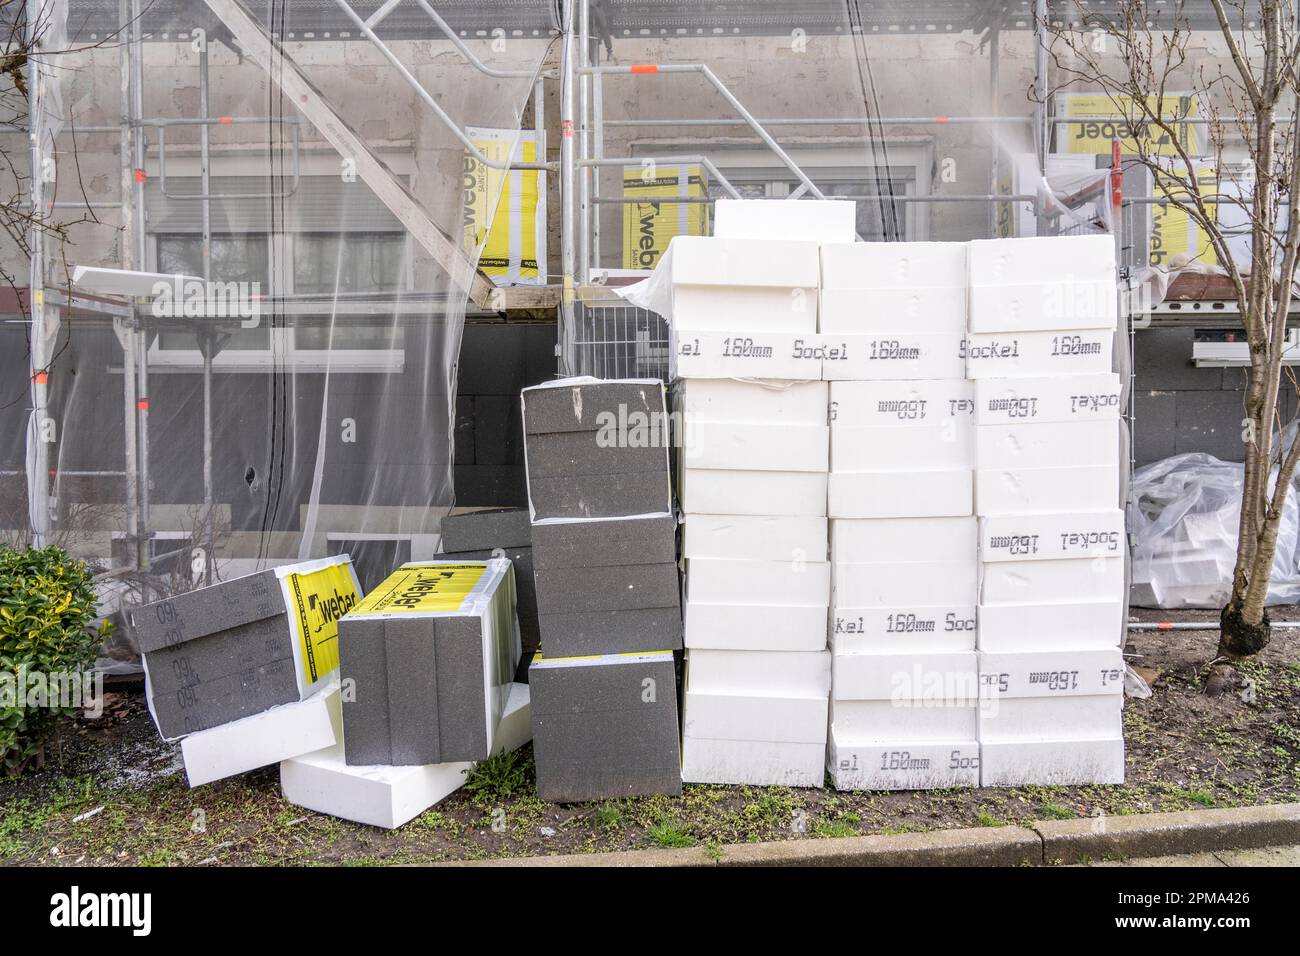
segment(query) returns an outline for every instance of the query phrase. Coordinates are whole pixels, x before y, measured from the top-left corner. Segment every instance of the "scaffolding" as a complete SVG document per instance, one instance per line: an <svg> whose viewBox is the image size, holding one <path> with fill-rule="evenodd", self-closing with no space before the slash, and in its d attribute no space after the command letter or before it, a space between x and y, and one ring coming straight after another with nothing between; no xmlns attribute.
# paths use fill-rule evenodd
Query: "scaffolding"
<svg viewBox="0 0 1300 956"><path fill-rule="evenodd" d="M194 116L150 117L145 108L147 47L192 43L197 0L73 0L84 36L110 38L120 51L121 123L77 126L71 136L119 135L120 200L88 204L121 211L123 270L147 271L150 261L146 168L154 161L162 197L200 209L200 280L213 280L214 205L245 200L276 202L298 197L304 180L304 136L311 134L355 163L357 177L447 278L446 290L393 297L295 296L267 299L278 317L371 310L412 326L429 318L447 298L464 294L486 317L558 316L558 370L606 377L667 375L668 339L664 318L627 304L613 289L637 276L607 265L611 246L602 211L621 209L639 200L607 188L608 175L647 163L698 165L716 193L668 199L663 204L711 206L719 195L743 194L723 156L737 132L792 184L782 200L850 199L881 206L881 221L932 206L987 208L982 235L995 235L1000 211L1022 207L1045 235L1078 227L1060 214L1098 195L1064 196L1008 188L1003 132L1024 141L1043 170L1051 143L1048 24L1061 22L1074 6L1045 0L893 0L881 3L757 0L746 4L641 3L625 0L514 3L465 0L304 0L282 20L260 18L247 0L202 0L205 29L222 36L293 111L226 115L211 106L211 65L206 45L197 56L198 100ZM552 173L558 178L559 272L540 285L500 286L465 251L451 221L428 206L320 87L291 44L340 43L377 54L436 127L465 155L489 170ZM866 45L876 37L964 35L987 60L987 107L967 115L903 115L866 100L855 115L764 115L747 105L745 93L708 62L617 61L609 54L615 41L667 51L677 42L799 35L840 39L853 47L848 63L861 72ZM125 526L121 537L135 570L149 569L159 558L150 548L159 535L152 511L151 440L152 350L159 336L194 327L153 317L140 299L47 285L49 267L38 235L33 235L30 285L32 422L41 422L49 412L50 320L60 309L111 328L121 349ZM862 154L855 188L832 190L799 156L819 137L873 146L900 131L987 131L987 188L888 195L861 187L890 164ZM424 43L432 62L449 55L486 83L508 83L528 90L538 157L530 161L484 153L437 84L397 44ZM234 193L212 173L212 136L218 131L274 125L288 134L278 145L278 173L269 189ZM197 331L201 359L203 537L214 555L214 517L222 505L214 481L213 377L239 329L215 318ZM1029 39L1035 103L1024 115L1006 115L999 105L1004 38ZM29 432L30 518L35 541L48 540L51 518L48 447ZM1152 198L1128 193L1126 184L1113 221L1125 280L1140 245L1142 207ZM649 83L671 89L692 115L643 116L634 107L612 116L612 102L631 102ZM529 67L493 64L482 51L497 36L546 43L552 48ZM196 136L197 192L176 186L167 162L177 135ZM29 64L31 116L40 116L51 80L37 55ZM52 202L41 177L31 176L32 208L87 208L84 201ZM641 151L611 148L612 141L674 130L683 142L652 141ZM56 149L54 139L32 135L30 163L36 171ZM37 24L52 0L24 0L29 24ZM1132 314L1126 364L1132 426ZM1193 310L1170 305L1156 310L1156 322ZM1098 173L1117 175L1119 160L1103 156ZM1209 9L1191 12L1194 24L1212 25ZM330 534L366 535L359 525ZM897 222L882 238L904 238ZM38 51L53 38L34 35Z"/></svg>

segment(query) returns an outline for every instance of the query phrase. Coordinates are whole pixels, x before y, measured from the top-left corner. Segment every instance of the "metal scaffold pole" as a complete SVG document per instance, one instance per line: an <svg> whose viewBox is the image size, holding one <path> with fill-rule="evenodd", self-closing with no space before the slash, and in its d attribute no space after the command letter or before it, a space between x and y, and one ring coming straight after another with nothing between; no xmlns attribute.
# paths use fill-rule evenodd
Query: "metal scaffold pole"
<svg viewBox="0 0 1300 956"><path fill-rule="evenodd" d="M575 0L565 0L563 7L563 35L561 55L560 124L561 268L561 324L560 372L568 375L572 349L568 346L575 332L575 190L577 170L574 131L575 103L574 36Z"/></svg>
<svg viewBox="0 0 1300 956"><path fill-rule="evenodd" d="M30 380L32 407L26 435L29 503L29 518L34 546L43 547L48 543L50 527L49 490L49 434L47 430L49 362L44 300L44 240L42 220L46 213L47 160L42 139L44 132L43 111L44 73L40 55L41 17L44 4L37 0L28 0L26 7L28 53L28 125L30 149L30 193L32 222L29 235L30 253L29 291L30 331Z"/></svg>

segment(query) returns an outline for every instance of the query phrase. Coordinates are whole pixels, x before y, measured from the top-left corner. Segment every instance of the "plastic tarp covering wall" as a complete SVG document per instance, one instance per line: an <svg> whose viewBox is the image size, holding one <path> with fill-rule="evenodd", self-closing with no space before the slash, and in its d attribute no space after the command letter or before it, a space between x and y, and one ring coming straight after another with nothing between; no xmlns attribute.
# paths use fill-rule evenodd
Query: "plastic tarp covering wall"
<svg viewBox="0 0 1300 956"><path fill-rule="evenodd" d="M256 569L345 551L352 554L364 586L378 582L398 562L433 554L441 517L453 503L452 442L457 361L471 275L481 249L461 253L466 147L426 98L454 125L517 131L553 39L551 2L496 4L498 22L476 24L474 5L454 4L454 43L420 3L410 2L373 28L389 55L367 39L343 7L365 20L384 5L374 0L346 4L214 0L46 0L41 6L43 57L49 68L38 132L52 161L48 214L69 225L67 242L46 243L43 273L47 362L23 338L40 325L14 319L2 327L5 389L32 378L47 388L0 411L4 477L0 537L24 543L35 530L95 566L107 613ZM75 265L189 276L134 300L107 292L93 275L60 300Z"/></svg>

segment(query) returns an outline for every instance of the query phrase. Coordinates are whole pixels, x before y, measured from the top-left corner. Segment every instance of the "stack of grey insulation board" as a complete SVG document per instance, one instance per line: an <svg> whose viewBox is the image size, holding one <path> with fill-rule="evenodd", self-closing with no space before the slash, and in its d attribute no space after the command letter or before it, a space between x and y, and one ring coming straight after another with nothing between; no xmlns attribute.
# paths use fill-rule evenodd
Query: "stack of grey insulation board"
<svg viewBox="0 0 1300 956"><path fill-rule="evenodd" d="M535 582L542 652L534 658L528 674L533 690L534 743L539 796L562 802L681 791L675 651L681 648L680 586L676 560L676 519L672 511L665 393L661 381L570 378L523 390L522 394Z"/></svg>
<svg viewBox="0 0 1300 956"><path fill-rule="evenodd" d="M441 557L450 560L477 561L500 557L510 560L514 566L516 591L516 609L522 648L521 674L516 675L517 681L526 682L527 663L540 644L537 602L534 585L533 554L529 513L525 508L498 508L446 515L441 522Z"/></svg>
<svg viewBox="0 0 1300 956"><path fill-rule="evenodd" d="M149 708L162 736L170 741L259 714L278 706L303 700L324 689L338 668L337 629L339 619L360 600L361 591L349 557L344 555L264 570L177 595L126 612L144 658Z"/></svg>
<svg viewBox="0 0 1300 956"><path fill-rule="evenodd" d="M404 563L341 620L339 627L340 678L345 689L342 706L344 750L347 766L414 766L486 759L491 754L521 650L514 612L514 574L511 562L499 558L480 562L432 561Z"/></svg>

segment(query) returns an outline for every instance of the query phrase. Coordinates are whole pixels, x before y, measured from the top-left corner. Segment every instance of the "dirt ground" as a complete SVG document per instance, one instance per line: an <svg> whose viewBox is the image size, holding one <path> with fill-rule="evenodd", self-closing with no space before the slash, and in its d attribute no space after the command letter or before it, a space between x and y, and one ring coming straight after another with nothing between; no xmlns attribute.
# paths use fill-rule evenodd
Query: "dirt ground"
<svg viewBox="0 0 1300 956"><path fill-rule="evenodd" d="M1123 786L1044 787L887 793L688 784L680 798L635 798L591 804L557 805L541 802L534 793L531 748L478 767L465 788L397 831L389 832L304 811L280 798L275 767L190 791L186 786L177 747L160 741L139 693L116 695L99 721L68 721L62 736L62 760L16 780L0 778L0 864L171 865L363 865L695 845L1003 825L1033 820L1300 801L1300 630L1278 630L1263 657L1240 668L1231 682L1210 665L1218 635L1214 632L1133 632L1128 649L1131 663L1152 679L1152 697L1126 700L1127 781ZM1209 612L1134 612L1137 619L1215 620ZM1300 608L1286 608L1273 616L1300 620Z"/></svg>

